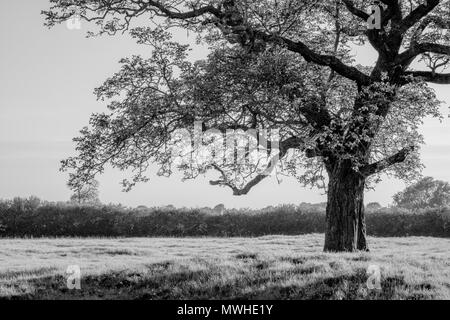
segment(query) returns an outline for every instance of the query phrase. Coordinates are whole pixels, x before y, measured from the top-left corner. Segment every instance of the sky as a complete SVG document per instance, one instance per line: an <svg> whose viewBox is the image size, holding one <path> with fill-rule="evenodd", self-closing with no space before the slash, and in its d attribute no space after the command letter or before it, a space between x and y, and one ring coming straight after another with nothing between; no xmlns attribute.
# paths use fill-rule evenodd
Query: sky
<svg viewBox="0 0 450 320"><path fill-rule="evenodd" d="M63 24L51 29L44 28L40 11L49 7L49 0L0 0L0 198L7 199L17 196L26 197L33 195L49 201L67 201L72 193L67 187L67 174L59 171L61 160L74 154L73 137L77 136L80 129L87 124L91 113L106 111L106 103L97 101L92 91L117 70L120 58L138 54L148 55L147 48L137 45L128 35L118 35L113 37L85 38L88 24L82 24L82 30L70 30ZM150 173L151 180L127 193L122 192L120 181L127 177L126 173L109 168L100 178L100 199L105 203L121 203L127 206L162 206L171 204L177 207L194 207L213 206L222 203L231 208L249 207L260 208L271 205L325 202L326 197L321 190L306 188L291 178L284 178L281 184L271 178L264 181L254 188L247 196L234 197L229 189L210 186L208 177L182 183L180 174L166 179ZM427 119L421 129L427 142L422 151L422 160L426 167L422 174L450 182L450 122L448 108L450 100L450 86L439 86L435 87L439 99L443 101L444 120ZM387 178L372 191L365 192L366 202L379 202L384 205L391 204L393 194L405 188L405 182ZM376 54L366 48L358 48L358 63L371 64ZM206 56L206 50L196 47L191 54L192 59L200 59ZM179 33L176 38L186 43L195 42L194 35Z"/></svg>

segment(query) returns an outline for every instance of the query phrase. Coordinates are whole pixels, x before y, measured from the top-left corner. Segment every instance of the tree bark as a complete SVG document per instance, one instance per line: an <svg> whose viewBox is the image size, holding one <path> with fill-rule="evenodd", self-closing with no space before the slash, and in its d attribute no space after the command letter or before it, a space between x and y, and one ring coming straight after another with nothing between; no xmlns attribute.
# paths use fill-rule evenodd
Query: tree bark
<svg viewBox="0 0 450 320"><path fill-rule="evenodd" d="M368 251L366 239L366 230L364 212L364 199L365 177L353 170L350 161L342 160L327 166L329 176L328 195L328 199L326 213L326 230L324 251L331 252L352 252L360 250Z"/></svg>

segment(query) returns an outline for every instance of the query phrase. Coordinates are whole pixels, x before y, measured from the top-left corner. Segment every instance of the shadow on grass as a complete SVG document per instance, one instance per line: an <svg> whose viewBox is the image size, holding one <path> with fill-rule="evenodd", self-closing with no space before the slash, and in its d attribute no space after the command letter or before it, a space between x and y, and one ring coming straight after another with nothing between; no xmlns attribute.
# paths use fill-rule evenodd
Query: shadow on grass
<svg viewBox="0 0 450 320"><path fill-rule="evenodd" d="M47 267L45 268L41 268L32 270L14 271L10 270L10 271L3 272L0 276L0 280L4 280L21 278L30 277L38 277L45 276L51 274L57 270L57 268L51 267Z"/></svg>
<svg viewBox="0 0 450 320"><path fill-rule="evenodd" d="M66 278L62 275L49 276L26 280L26 287L30 290L5 298L10 299L129 299L137 300L144 299L162 300L171 299L248 299L252 300L265 299L284 300L288 299L295 300L344 299L348 300L361 299L430 299L433 286L429 284L411 285L406 283L403 277L390 277L382 280L382 290L368 290L366 285L367 277L365 270L359 269L352 274L338 275L333 277L317 271L314 267L300 268L295 269L289 273L268 269L267 263L256 260L240 277L228 275L231 273L225 267L204 265L204 269L198 265L194 270L188 265L180 265L170 261L148 265L146 270L142 272L112 272L99 275L90 275L82 278L82 290L68 290L66 286ZM224 276L227 270L228 276Z"/></svg>

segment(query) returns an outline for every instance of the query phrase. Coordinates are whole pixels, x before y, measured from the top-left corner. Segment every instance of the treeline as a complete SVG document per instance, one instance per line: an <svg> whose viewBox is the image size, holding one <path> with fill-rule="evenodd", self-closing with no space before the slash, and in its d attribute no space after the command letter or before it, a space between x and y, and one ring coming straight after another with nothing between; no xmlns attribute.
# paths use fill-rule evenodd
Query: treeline
<svg viewBox="0 0 450 320"><path fill-rule="evenodd" d="M0 201L0 237L137 237L184 237L191 236L236 237L240 236L251 237L270 235L295 235L313 233L323 233L325 229L325 213L322 206L299 206L287 205L267 208L262 210L228 210L222 215L211 215L199 209L143 208L132 209L113 205L78 206L70 203L55 203L43 202L36 198L23 199L18 198L8 201ZM412 212L403 209L383 208L367 212L367 225L369 235L384 237L419 236L450 237L450 209L434 209Z"/></svg>

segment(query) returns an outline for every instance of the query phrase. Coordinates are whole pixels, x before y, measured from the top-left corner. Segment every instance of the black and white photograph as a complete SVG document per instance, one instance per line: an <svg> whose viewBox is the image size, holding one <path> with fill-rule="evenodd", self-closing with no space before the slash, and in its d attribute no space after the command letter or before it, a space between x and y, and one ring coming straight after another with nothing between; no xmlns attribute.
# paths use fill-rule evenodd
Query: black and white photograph
<svg viewBox="0 0 450 320"><path fill-rule="evenodd" d="M0 0L0 301L18 300L116 300L172 303L165 312L167 319L242 318L271 319L285 307L294 307L304 300L450 300L450 0Z"/></svg>

